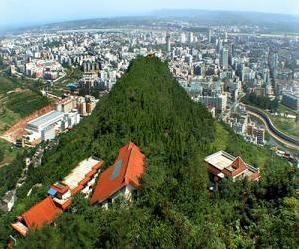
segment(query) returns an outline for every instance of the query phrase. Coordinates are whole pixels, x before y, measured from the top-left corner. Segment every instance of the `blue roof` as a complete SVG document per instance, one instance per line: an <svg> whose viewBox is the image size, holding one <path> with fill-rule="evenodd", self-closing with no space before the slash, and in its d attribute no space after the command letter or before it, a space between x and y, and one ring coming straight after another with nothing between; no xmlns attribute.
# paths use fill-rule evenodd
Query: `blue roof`
<svg viewBox="0 0 299 249"><path fill-rule="evenodd" d="M48 192L49 195L54 196L55 196L55 195L57 192L55 189L51 188L50 188Z"/></svg>
<svg viewBox="0 0 299 249"><path fill-rule="evenodd" d="M123 163L123 160L118 160L120 161L117 161L114 167L114 169L111 177L112 179L113 180L119 176L120 170Z"/></svg>
<svg viewBox="0 0 299 249"><path fill-rule="evenodd" d="M78 86L78 84L74 83L71 83L67 84L67 87L72 88L77 88Z"/></svg>

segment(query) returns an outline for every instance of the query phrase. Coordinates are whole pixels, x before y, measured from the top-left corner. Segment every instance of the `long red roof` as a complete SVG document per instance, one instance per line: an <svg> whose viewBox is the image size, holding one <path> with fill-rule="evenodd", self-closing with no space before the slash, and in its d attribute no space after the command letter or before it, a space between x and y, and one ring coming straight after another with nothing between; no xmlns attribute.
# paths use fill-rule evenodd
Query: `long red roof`
<svg viewBox="0 0 299 249"><path fill-rule="evenodd" d="M130 184L136 188L140 188L140 178L144 171L144 165L145 157L140 150L134 143L130 142L130 143L120 149L119 154L113 166L111 166L100 175L97 185L90 201L92 205L93 204L104 201L126 185Z"/></svg>
<svg viewBox="0 0 299 249"><path fill-rule="evenodd" d="M57 207L56 206L50 196L46 197L46 198L35 205L23 214L22 216L26 224L29 229L34 228L40 228L44 225L47 224L52 223L57 216L61 213L62 213L62 210Z"/></svg>

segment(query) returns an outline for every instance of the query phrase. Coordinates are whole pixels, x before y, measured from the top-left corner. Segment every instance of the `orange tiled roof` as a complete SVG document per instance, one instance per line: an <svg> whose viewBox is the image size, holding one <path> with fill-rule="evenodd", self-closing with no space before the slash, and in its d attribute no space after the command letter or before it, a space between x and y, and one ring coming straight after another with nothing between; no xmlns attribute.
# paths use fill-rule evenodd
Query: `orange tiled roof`
<svg viewBox="0 0 299 249"><path fill-rule="evenodd" d="M140 150L134 143L130 142L130 143L120 149L119 154L113 166L111 166L101 174L94 192L91 199L91 204L104 201L115 193L123 187L129 184L133 185L136 188L140 187L140 183L139 180L144 171L144 163L145 157Z"/></svg>
<svg viewBox="0 0 299 249"><path fill-rule="evenodd" d="M69 189L70 188L66 185L60 182L58 182L54 183L51 187L51 188L56 190L57 192L61 194L65 194Z"/></svg>
<svg viewBox="0 0 299 249"><path fill-rule="evenodd" d="M103 163L103 161L101 161L99 162L91 168L94 170L97 170L102 167Z"/></svg>
<svg viewBox="0 0 299 249"><path fill-rule="evenodd" d="M239 157L237 157L230 166L235 170L231 171L229 169L225 168L222 172L226 175L232 177L233 177L239 174L247 169L247 167L244 161Z"/></svg>
<svg viewBox="0 0 299 249"><path fill-rule="evenodd" d="M94 169L93 170L89 172L86 176L86 177L91 178L98 172L96 171L98 170Z"/></svg>
<svg viewBox="0 0 299 249"><path fill-rule="evenodd" d="M52 223L57 216L61 213L62 213L62 210L55 206L55 205L51 197L48 196L48 197L38 203L22 215L22 217L24 220L26 224L29 229L34 228L40 228L44 225L47 224Z"/></svg>
<svg viewBox="0 0 299 249"><path fill-rule="evenodd" d="M73 196L77 194L77 193L83 189L83 186L79 184L77 187L71 190Z"/></svg>
<svg viewBox="0 0 299 249"><path fill-rule="evenodd" d="M241 159L242 158L238 156L233 162L231 165L234 169L239 169L237 168L244 167L242 168L246 167L246 166L245 162Z"/></svg>
<svg viewBox="0 0 299 249"><path fill-rule="evenodd" d="M57 207L58 207L63 210L63 211L67 209L71 206L72 202L72 198L70 198L64 201L59 201L59 202L54 199L55 202Z"/></svg>
<svg viewBox="0 0 299 249"><path fill-rule="evenodd" d="M85 185L90 181L90 177L87 176L79 182L79 186L80 185L84 186Z"/></svg>
<svg viewBox="0 0 299 249"><path fill-rule="evenodd" d="M250 176L250 178L249 179L253 181L258 181L260 177L260 172L259 171L254 173Z"/></svg>

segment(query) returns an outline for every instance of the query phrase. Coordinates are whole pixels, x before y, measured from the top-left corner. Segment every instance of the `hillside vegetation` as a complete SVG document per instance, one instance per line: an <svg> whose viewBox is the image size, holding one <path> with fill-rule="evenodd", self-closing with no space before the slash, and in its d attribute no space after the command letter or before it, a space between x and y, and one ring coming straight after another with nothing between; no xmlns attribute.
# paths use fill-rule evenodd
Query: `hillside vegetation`
<svg viewBox="0 0 299 249"><path fill-rule="evenodd" d="M41 230L30 234L26 239L18 239L16 248L216 248L296 248L298 244L297 228L298 214L298 200L295 195L295 169L274 156L269 151L246 143L226 126L213 120L211 116L201 104L192 102L184 90L171 75L166 64L155 58L139 58L131 63L128 71L113 88L110 94L101 99L92 115L84 120L71 132L61 136L58 147L47 153L41 167L34 169L30 169L27 181L18 192L18 203L11 213L0 216L0 242L5 244L9 235L14 234L9 227L9 222L43 197L52 183L68 174L77 163L92 154L105 160L105 167L109 166L117 156L119 148L131 140L138 145L146 156L146 172L142 179L143 187L139 197L125 209L120 201L107 211L98 206L91 207L84 198L78 195L69 211L65 213L55 222L57 226L48 226ZM250 163L262 169L262 180L258 183L251 183L245 180L238 182L224 181L217 194L208 193L208 176L206 166L203 161L204 157L221 149L236 155L240 155ZM32 185L42 183L43 187L35 188L29 197L25 196Z"/></svg>
<svg viewBox="0 0 299 249"><path fill-rule="evenodd" d="M37 89L32 87L33 83L29 83L26 81L23 82L21 79L4 77L5 76L0 76L0 134L4 133L7 130L14 124L22 118L43 107L50 103L48 99L40 94Z"/></svg>

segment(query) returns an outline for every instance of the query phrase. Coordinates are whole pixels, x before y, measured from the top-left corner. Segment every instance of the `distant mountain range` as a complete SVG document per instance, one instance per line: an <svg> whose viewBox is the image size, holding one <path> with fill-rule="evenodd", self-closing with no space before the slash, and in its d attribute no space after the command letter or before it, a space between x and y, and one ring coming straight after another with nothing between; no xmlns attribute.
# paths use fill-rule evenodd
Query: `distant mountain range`
<svg viewBox="0 0 299 249"><path fill-rule="evenodd" d="M294 15L278 14L272 13L252 12L230 11L194 10L196 9L163 9L145 13L142 12L140 16L127 16L104 18L98 18L79 20L68 21L53 23L31 27L23 28L17 31L21 31L34 28L51 29L69 29L86 27L91 28L98 28L117 27L130 26L151 25L153 21L158 19L160 21L183 20L195 22L194 24L203 26L218 25L261 25L267 27L269 31L278 32L299 32L299 16Z"/></svg>
<svg viewBox="0 0 299 249"><path fill-rule="evenodd" d="M274 30L280 31L293 32L299 32L299 16L273 13L252 12L234 11L221 11L201 10L187 9L183 10L177 9L165 9L163 10L158 10L151 13L152 17L165 18L173 18L180 19L191 20L198 23L202 25L261 25L269 27Z"/></svg>

